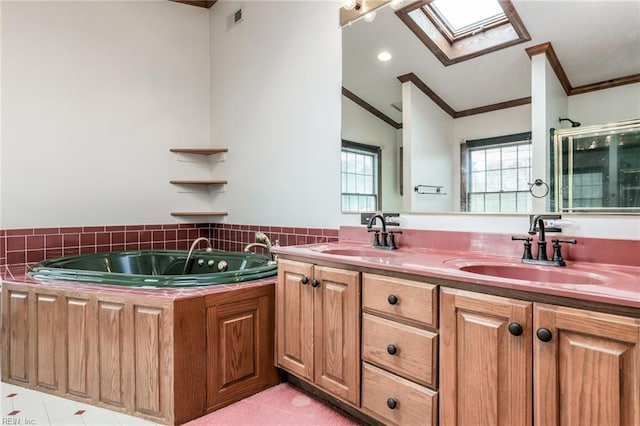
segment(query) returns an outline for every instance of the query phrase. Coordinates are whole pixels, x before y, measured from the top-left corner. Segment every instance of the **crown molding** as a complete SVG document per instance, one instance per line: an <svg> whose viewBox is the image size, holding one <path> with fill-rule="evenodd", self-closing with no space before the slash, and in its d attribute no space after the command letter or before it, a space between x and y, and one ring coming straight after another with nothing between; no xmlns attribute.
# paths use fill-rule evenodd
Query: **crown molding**
<svg viewBox="0 0 640 426"><path fill-rule="evenodd" d="M400 82L411 82L445 112L453 118L455 119L498 110L510 108L531 103L531 97L527 97L483 106L460 111L456 111L450 106L431 89L416 75L413 72L397 77Z"/></svg>
<svg viewBox="0 0 640 426"><path fill-rule="evenodd" d="M571 96L601 90L608 89L614 87L638 83L640 82L640 74L636 74L599 82L575 87L571 86L568 78L550 42L539 44L525 49L530 58L539 54L545 54L549 63L561 84L567 96Z"/></svg>
<svg viewBox="0 0 640 426"><path fill-rule="evenodd" d="M396 129L402 129L402 123L399 123L394 120L353 93L344 87L342 87L342 95L355 103L375 116L381 120L385 122Z"/></svg>

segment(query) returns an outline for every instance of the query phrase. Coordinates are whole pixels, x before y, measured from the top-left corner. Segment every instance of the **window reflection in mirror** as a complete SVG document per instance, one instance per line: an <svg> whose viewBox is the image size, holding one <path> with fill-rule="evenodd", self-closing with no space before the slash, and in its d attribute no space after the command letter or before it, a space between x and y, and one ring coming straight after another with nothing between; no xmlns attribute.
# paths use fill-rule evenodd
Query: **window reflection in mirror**
<svg viewBox="0 0 640 426"><path fill-rule="evenodd" d="M382 202L380 192L382 175L380 157L381 151L380 147L362 144L343 140L341 155L341 205L342 211L361 212L373 212L381 209Z"/></svg>
<svg viewBox="0 0 640 426"><path fill-rule="evenodd" d="M532 207L530 190L532 157L531 132L517 134L498 137L469 140L461 146L461 211L474 212L530 212Z"/></svg>
<svg viewBox="0 0 640 426"><path fill-rule="evenodd" d="M601 125L555 131L554 144L556 174L555 191L555 201L561 212L603 212L640 213L640 119Z"/></svg>

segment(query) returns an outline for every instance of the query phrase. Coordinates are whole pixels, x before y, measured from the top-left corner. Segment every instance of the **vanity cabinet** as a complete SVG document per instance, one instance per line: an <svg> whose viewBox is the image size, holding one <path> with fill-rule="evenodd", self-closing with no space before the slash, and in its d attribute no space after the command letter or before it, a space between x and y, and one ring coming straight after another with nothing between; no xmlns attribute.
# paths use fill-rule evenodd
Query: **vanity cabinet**
<svg viewBox="0 0 640 426"><path fill-rule="evenodd" d="M532 317L533 303L442 287L440 305L441 318L440 327L440 426L459 425L508 425L512 426L531 425L532 415L531 399L532 375Z"/></svg>
<svg viewBox="0 0 640 426"><path fill-rule="evenodd" d="M278 366L298 377L314 384L333 395L357 407L360 403L360 272L315 265L311 263L280 259L278 266L278 276L276 290L276 354Z"/></svg>
<svg viewBox="0 0 640 426"><path fill-rule="evenodd" d="M620 425L625 426L640 425L640 319L636 319L552 305L534 304L534 346L533 350L534 372L534 417L536 426L575 425Z"/></svg>
<svg viewBox="0 0 640 426"><path fill-rule="evenodd" d="M441 294L440 353L440 393L441 425L494 425L498 424L550 426L557 425L640 425L640 320L580 309L524 301L460 290L442 288Z"/></svg>
<svg viewBox="0 0 640 426"><path fill-rule="evenodd" d="M363 379L362 384L362 410L370 416L386 424L403 425L437 425L438 400L437 385L438 357L438 307L437 286L426 283L367 273L363 273L362 356Z"/></svg>

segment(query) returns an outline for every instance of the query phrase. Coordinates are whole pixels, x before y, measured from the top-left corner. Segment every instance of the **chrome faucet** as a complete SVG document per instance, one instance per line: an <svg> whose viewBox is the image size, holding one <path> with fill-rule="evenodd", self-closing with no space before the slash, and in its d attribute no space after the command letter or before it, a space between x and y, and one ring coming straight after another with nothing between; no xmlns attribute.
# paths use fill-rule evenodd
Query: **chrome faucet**
<svg viewBox="0 0 640 426"><path fill-rule="evenodd" d="M545 236L545 225L543 215L535 215L531 218L530 227L527 234L532 235L539 233L537 244L538 250L536 258L534 258L531 252L531 237L519 237L513 236L511 240L520 240L524 241L524 252L521 261L521 263L554 266L567 266L562 256L560 243L576 244L578 240L552 239L553 254L552 259L549 259L547 253L547 242ZM536 225L538 229L536 232Z"/></svg>
<svg viewBox="0 0 640 426"><path fill-rule="evenodd" d="M258 231L255 234L255 242L251 243L244 247L243 252L250 252L250 248L259 247L263 248L266 252L268 257L270 258L270 262L277 262L277 256L271 252L272 247L279 247L279 243L277 239L273 246L271 242L267 235L262 232Z"/></svg>
<svg viewBox="0 0 640 426"><path fill-rule="evenodd" d="M204 237L199 237L194 240L191 245L186 259L185 261L185 265L183 269L183 274L186 274L192 267L193 260L191 259L193 252L199 243L206 240L207 245L206 252L210 254L213 250L212 244L209 239Z"/></svg>
<svg viewBox="0 0 640 426"><path fill-rule="evenodd" d="M386 249L393 250L397 249L395 241L395 234L397 233L401 234L403 231L393 231L387 232L386 224L384 216L382 213L376 213L370 217L367 227L367 232L374 232L374 240L373 247ZM381 223L381 230L372 229L377 219L379 219Z"/></svg>

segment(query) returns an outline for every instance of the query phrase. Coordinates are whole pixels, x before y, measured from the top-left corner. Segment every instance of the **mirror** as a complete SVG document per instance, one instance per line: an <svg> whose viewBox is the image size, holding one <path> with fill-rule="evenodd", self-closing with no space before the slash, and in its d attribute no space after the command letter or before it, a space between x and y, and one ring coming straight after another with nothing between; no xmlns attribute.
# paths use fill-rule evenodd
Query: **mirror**
<svg viewBox="0 0 640 426"><path fill-rule="evenodd" d="M532 111L536 107L529 102L513 103L510 107L476 115L465 112L495 104L521 101L531 95L532 61L524 51L526 47L546 42L550 36L555 40L567 31L560 25L551 25L547 20L556 18L550 15L546 18L545 31L541 36L541 8L549 7L542 2L514 3L530 33L542 37L525 45L518 45L446 67L442 66L387 5L377 9L375 18L371 23L360 19L342 28L343 60L342 139L381 148L381 210L415 212L461 212L461 191L462 171L467 169L460 144L468 140L482 140L532 132ZM565 104L553 107L563 116L570 115L586 124L613 121L640 115L640 109L632 99L640 90L627 86L620 88L600 91L590 99L590 94L562 99ZM527 179L519 177L517 189L530 188L533 182L541 181L553 187L541 201L549 211L560 205L551 198L555 195L549 157L552 153L548 146L549 128L561 126L556 115L548 110L543 150L534 148L531 155L532 176ZM427 97L415 84L404 84L399 80L419 70L429 70L433 77L433 90L453 107L453 114ZM407 68L398 68L393 60L385 63L371 62L369 58L377 56L381 38L383 47L393 49L402 46L402 54L414 57ZM605 7L604 2L585 3L585 11L572 15L576 22L585 21L588 13L593 15L592 7ZM470 95L460 101L452 88L445 85L450 79L450 86L461 86ZM521 57L509 64L510 76L505 75L503 59L514 53ZM423 143L406 144L408 131L414 133L409 139L420 139ZM492 89L489 97L479 88L490 84ZM529 208L540 212L542 203L534 204ZM603 81L589 77L581 76L586 82ZM416 124L425 117L430 121L422 125ZM529 212L518 209L501 213ZM610 69L609 76L622 77ZM385 78L388 84L379 85L380 78ZM603 102L611 106L608 111L602 108ZM630 87L630 96L620 92ZM501 211L495 208L485 212L494 213ZM613 102L616 96L625 100ZM626 69L618 72L634 74ZM594 56L586 53L580 57ZM376 102L383 97L386 102ZM617 20L622 14L614 14ZM613 45L619 42L608 40ZM346 212L354 210L342 208Z"/></svg>
<svg viewBox="0 0 640 426"><path fill-rule="evenodd" d="M343 56L342 139L380 148L381 177L380 182L381 211L435 212L459 212L461 208L461 140L482 139L531 132L531 109L529 105L493 112L489 119L483 114L458 120L427 96L413 84L403 84L397 77L417 69L444 68L438 61L396 15L392 7L384 6L376 10L376 18L372 23L361 19L342 29ZM398 56L422 56L419 60L410 62L404 67L393 61L372 63L370 58L377 56L381 38L386 40L383 44ZM530 83L529 70L525 67L523 73L525 92L495 96L496 101L507 97L521 97L528 94ZM444 73L453 68L459 79L461 66L471 71L475 65L466 63L445 68ZM353 211L352 204L343 202L343 211ZM350 193L353 185L345 189L343 184L343 193ZM466 106L461 104L457 109L462 111ZM380 84L383 79L390 84ZM500 70L491 68L490 73ZM366 99L358 98L361 93ZM378 102L382 97L386 102Z"/></svg>

